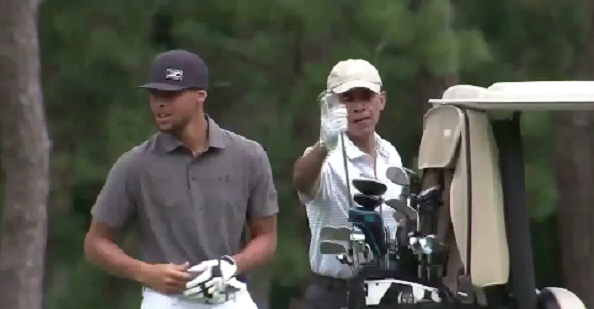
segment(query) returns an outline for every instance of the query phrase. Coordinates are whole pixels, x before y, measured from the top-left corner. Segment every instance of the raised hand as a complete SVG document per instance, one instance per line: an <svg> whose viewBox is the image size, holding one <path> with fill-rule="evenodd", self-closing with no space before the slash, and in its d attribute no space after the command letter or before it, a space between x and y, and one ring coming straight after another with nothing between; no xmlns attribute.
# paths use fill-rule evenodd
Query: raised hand
<svg viewBox="0 0 594 309"><path fill-rule="evenodd" d="M348 128L348 113L345 105L339 102L337 97L334 94L323 92L320 97L321 118L320 133L320 143L326 147L328 151L334 150L338 144L338 141L340 134L346 132Z"/></svg>

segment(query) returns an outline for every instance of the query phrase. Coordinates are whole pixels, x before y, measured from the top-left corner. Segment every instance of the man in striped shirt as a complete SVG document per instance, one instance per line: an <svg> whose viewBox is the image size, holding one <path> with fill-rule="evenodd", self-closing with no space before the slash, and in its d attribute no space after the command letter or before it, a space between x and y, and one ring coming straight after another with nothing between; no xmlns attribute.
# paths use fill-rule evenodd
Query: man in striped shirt
<svg viewBox="0 0 594 309"><path fill-rule="evenodd" d="M340 134L346 133L344 138L348 170L350 181L357 178L373 178L387 185L386 198L397 198L402 188L390 182L385 175L389 166L402 166L401 158L395 147L375 133L375 129L386 102L386 94L382 89L382 83L377 69L367 61L350 59L338 63L332 70L327 80L326 101L322 108L320 139L315 145L306 149L302 157L296 161L293 174L293 182L301 200L305 204L311 231L311 240L309 254L313 279L305 294L305 309L339 309L347 307L347 289L346 280L353 275L349 266L340 263L334 255L322 255L319 250L321 229L325 226L349 226L348 217L349 197L347 185L351 186L350 191L354 194L356 190L351 183L347 184ZM384 205L382 209L382 216L390 231L390 238L394 238L397 226L392 209Z"/></svg>

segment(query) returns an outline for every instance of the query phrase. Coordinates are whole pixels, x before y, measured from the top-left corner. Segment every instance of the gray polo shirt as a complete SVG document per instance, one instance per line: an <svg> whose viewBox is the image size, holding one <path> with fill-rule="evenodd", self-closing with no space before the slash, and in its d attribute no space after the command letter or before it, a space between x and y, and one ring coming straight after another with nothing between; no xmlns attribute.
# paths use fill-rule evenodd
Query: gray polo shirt
<svg viewBox="0 0 594 309"><path fill-rule="evenodd" d="M209 128L209 149L196 157L173 136L165 133L157 133L148 140L122 155L113 166L91 212L95 220L120 230L133 222L139 230L140 259L149 263L181 263L187 261L193 265L205 260L217 258L223 255L233 255L240 252L245 223L251 220L274 215L278 212L277 193L274 185L268 156L260 144L219 127L213 120L207 117Z"/></svg>

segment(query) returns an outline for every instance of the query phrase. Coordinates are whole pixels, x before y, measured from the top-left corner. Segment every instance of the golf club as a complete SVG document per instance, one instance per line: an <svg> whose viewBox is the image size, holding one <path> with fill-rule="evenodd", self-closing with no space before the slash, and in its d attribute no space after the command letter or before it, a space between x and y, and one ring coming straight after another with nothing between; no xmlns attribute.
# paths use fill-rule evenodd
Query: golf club
<svg viewBox="0 0 594 309"><path fill-rule="evenodd" d="M418 212L413 208L409 206L403 201L399 199L391 199L384 202L386 203L386 204L398 212L402 213L403 214L408 218L413 221L417 221L419 216Z"/></svg>
<svg viewBox="0 0 594 309"><path fill-rule="evenodd" d="M353 261L348 255L342 254L340 254L336 256L338 260L341 264L345 264L349 266L353 266Z"/></svg>
<svg viewBox="0 0 594 309"><path fill-rule="evenodd" d="M346 254L348 253L348 249L345 245L338 243L330 241L322 241L320 244L320 250L321 254L325 255Z"/></svg>
<svg viewBox="0 0 594 309"><path fill-rule="evenodd" d="M387 169L386 176L387 178L394 183L403 186L409 186L410 184L410 178L408 174L406 172L403 167L390 167Z"/></svg>
<svg viewBox="0 0 594 309"><path fill-rule="evenodd" d="M387 190L387 186L384 184L374 179L359 178L353 180L353 186L364 195L378 197L384 194Z"/></svg>
<svg viewBox="0 0 594 309"><path fill-rule="evenodd" d="M333 240L348 241L351 237L351 230L348 226L334 227L330 226L326 226L321 229L320 236L321 240Z"/></svg>

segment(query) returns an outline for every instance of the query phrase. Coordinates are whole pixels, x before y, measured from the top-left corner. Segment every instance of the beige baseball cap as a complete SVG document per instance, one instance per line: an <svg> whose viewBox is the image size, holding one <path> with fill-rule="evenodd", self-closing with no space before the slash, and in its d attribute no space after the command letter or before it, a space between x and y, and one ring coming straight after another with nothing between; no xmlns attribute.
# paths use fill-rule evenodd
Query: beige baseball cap
<svg viewBox="0 0 594 309"><path fill-rule="evenodd" d="M349 59L344 61L341 61L334 66L329 75L327 81L327 90L336 93L343 93L354 88L366 88L376 93L380 93L382 82L378 71L372 64L365 60L361 59Z"/></svg>

